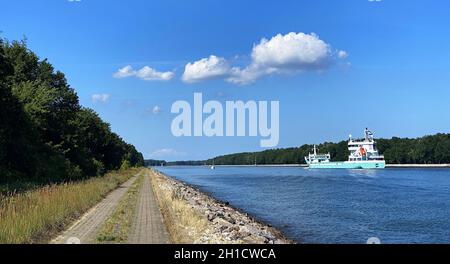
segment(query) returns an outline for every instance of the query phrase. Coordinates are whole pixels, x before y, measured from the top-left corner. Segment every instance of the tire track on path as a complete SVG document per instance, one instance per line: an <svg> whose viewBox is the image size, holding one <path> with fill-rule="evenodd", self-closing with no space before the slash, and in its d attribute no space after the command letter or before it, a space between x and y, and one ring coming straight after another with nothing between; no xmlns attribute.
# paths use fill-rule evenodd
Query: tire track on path
<svg viewBox="0 0 450 264"><path fill-rule="evenodd" d="M139 174L144 172L142 171L108 194L102 201L92 208L78 220L72 224L69 228L56 238L49 243L54 244L65 244L69 238L78 238L82 244L92 244L96 243L96 236L98 231L105 221L114 211L120 201L130 187L138 177Z"/></svg>

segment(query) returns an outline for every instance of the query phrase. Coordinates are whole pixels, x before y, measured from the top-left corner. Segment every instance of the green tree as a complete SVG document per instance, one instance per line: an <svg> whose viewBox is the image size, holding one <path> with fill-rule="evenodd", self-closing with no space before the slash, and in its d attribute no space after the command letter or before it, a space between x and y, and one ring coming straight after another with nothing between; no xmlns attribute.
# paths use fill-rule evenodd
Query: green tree
<svg viewBox="0 0 450 264"><path fill-rule="evenodd" d="M105 123L93 110L82 108L79 104L78 97L73 89L69 86L63 73L56 71L46 59L42 60L34 53L28 49L25 41L16 41L10 42L0 39L0 166L1 171L0 181L28 179L39 181L72 180L102 174L108 170L118 169L124 164L128 166L143 166L143 156L133 146L127 143L110 129L109 124Z"/></svg>

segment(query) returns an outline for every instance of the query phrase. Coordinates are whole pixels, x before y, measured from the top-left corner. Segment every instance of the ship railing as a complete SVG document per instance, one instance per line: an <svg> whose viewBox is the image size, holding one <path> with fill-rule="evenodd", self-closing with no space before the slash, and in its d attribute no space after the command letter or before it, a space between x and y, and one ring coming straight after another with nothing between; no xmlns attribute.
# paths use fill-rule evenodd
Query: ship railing
<svg viewBox="0 0 450 264"><path fill-rule="evenodd" d="M384 155L373 155L369 156L370 159L377 160L384 160Z"/></svg>
<svg viewBox="0 0 450 264"><path fill-rule="evenodd" d="M331 155L327 154L319 154L313 155L315 154L310 154L310 157L319 157L317 158L324 157L328 157Z"/></svg>
<svg viewBox="0 0 450 264"><path fill-rule="evenodd" d="M349 144L354 143L367 143L374 142L374 139L370 138L371 139L357 139L355 140L353 139L349 141Z"/></svg>

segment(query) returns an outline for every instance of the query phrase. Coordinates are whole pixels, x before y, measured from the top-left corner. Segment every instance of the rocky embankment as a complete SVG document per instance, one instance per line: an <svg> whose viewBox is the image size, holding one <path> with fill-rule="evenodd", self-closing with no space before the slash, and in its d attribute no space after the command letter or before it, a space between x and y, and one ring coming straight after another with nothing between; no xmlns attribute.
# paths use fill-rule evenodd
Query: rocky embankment
<svg viewBox="0 0 450 264"><path fill-rule="evenodd" d="M190 210L200 218L201 228L193 228L185 233L192 237L191 241L187 240L183 242L198 243L202 244L209 243L230 243L253 244L288 244L294 242L285 238L281 232L270 226L260 222L250 216L231 207L228 203L219 201L196 189L172 178L168 177L157 171L152 171L156 179L156 184L154 184L155 192L161 192L170 193L170 197L171 201L162 201L162 207L171 207L170 203L176 203L178 209L180 201ZM183 217L183 213L178 213L167 216L167 212L168 208L162 208L163 214L166 211L165 217ZM183 219L169 219L168 223L183 222ZM159 194L159 199L163 199L164 195ZM183 227L188 229L190 227ZM175 228L168 228L173 230Z"/></svg>

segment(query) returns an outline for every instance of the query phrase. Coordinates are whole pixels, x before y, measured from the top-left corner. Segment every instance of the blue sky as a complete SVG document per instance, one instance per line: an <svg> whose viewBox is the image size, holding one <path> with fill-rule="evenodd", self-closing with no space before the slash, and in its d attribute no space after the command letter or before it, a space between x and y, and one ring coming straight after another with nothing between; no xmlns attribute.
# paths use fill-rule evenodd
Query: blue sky
<svg viewBox="0 0 450 264"><path fill-rule="evenodd" d="M34 1L4 1L0 13L0 29L2 36L12 40L26 36L30 48L42 58L46 58L67 76L68 81L78 94L82 105L96 110L112 129L138 148L145 157L172 160L201 159L228 153L262 150L259 146L259 138L250 137L230 138L185 137L177 138L171 134L170 125L175 115L170 113L170 106L177 100L193 101L193 92L202 92L205 100L280 100L280 147L298 146L302 144L343 140L349 134L360 135L365 127L370 127L378 137L412 137L450 131L450 4L446 1L391 0L293 1L120 1L86 0L71 2L66 0ZM321 57L313 70L306 64L286 65L282 59L273 74L262 73L266 68L251 54L264 37L269 43L279 34L282 39L278 49L269 54L285 51L283 39L291 31L302 41L311 37L315 44L325 43L327 47L326 59ZM212 54L223 60L228 67L220 74L193 83L182 80L186 64L209 58ZM231 67L238 67L242 70L253 65L258 69L258 75L246 84L230 83ZM134 69L127 78L115 78L114 73L129 65ZM150 67L154 72L145 71L140 75L136 72L146 66ZM262 51L259 58L275 59Z"/></svg>

